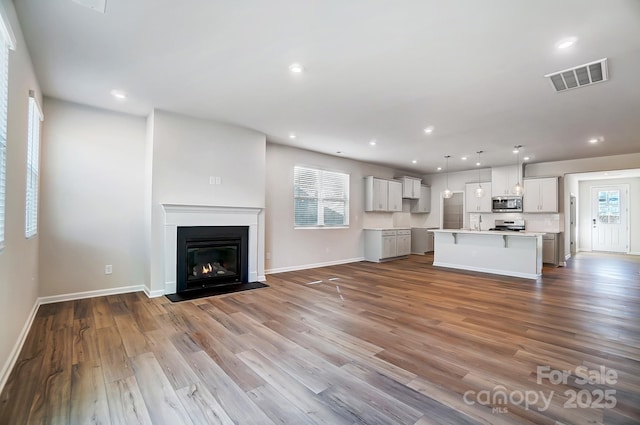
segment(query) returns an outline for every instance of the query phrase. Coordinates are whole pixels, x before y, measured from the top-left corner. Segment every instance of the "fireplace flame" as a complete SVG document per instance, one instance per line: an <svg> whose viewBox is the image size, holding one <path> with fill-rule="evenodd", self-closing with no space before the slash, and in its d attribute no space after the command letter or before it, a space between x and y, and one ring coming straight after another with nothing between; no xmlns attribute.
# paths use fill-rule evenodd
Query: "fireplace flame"
<svg viewBox="0 0 640 425"><path fill-rule="evenodd" d="M202 266L202 274L207 274L212 272L213 271L213 267L210 263L206 263L208 264Z"/></svg>

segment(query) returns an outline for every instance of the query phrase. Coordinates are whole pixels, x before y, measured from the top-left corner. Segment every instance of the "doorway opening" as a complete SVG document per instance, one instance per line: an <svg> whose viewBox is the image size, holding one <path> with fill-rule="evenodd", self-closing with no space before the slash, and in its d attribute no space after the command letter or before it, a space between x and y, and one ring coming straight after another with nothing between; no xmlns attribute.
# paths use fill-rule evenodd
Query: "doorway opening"
<svg viewBox="0 0 640 425"><path fill-rule="evenodd" d="M464 193L455 191L451 198L441 198L441 229L462 229L464 226L465 211L464 204L465 204Z"/></svg>

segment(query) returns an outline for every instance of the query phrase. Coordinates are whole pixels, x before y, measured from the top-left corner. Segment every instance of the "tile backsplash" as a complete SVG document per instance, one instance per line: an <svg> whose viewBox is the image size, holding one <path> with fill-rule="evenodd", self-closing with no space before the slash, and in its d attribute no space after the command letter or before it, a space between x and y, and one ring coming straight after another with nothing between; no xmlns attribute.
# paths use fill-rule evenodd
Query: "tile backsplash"
<svg viewBox="0 0 640 425"><path fill-rule="evenodd" d="M484 213L480 214L474 213L469 213L469 228L477 228L481 216L482 222L480 227L483 231L495 227L495 220L505 220L524 219L526 230L544 232L555 233L564 232L564 221L563 214L557 213L540 214L520 213Z"/></svg>

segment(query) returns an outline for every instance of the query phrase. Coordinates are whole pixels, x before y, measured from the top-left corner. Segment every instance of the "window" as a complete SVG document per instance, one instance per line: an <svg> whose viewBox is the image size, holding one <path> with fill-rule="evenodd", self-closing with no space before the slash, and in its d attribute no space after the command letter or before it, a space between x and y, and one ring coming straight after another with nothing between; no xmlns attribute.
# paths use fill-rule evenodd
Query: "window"
<svg viewBox="0 0 640 425"><path fill-rule="evenodd" d="M620 224L621 220L620 209L620 190L611 190L609 191L598 191L598 222L605 224Z"/></svg>
<svg viewBox="0 0 640 425"><path fill-rule="evenodd" d="M294 171L294 221L296 227L343 227L348 226L349 208L349 174L295 166Z"/></svg>
<svg viewBox="0 0 640 425"><path fill-rule="evenodd" d="M9 49L15 45L13 34L7 24L3 12L0 21L0 249L4 248L5 236L5 207L6 193L7 131L8 97L8 81Z"/></svg>
<svg viewBox="0 0 640 425"><path fill-rule="evenodd" d="M43 118L42 113L35 98L34 92L30 90L29 97L28 131L27 134L27 164L26 191L25 228L25 236L28 238L35 236L37 232L38 196L39 170L40 125Z"/></svg>

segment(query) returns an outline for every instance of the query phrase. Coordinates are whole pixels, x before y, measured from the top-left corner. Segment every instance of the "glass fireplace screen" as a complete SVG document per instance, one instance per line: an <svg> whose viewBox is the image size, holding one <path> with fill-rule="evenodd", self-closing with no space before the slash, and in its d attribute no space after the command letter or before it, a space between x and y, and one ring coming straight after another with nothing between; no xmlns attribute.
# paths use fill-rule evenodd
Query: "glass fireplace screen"
<svg viewBox="0 0 640 425"><path fill-rule="evenodd" d="M187 247L187 280L192 281L200 279L207 279L219 277L225 277L236 276L239 274L238 265L238 245L220 245L218 246L194 247Z"/></svg>

